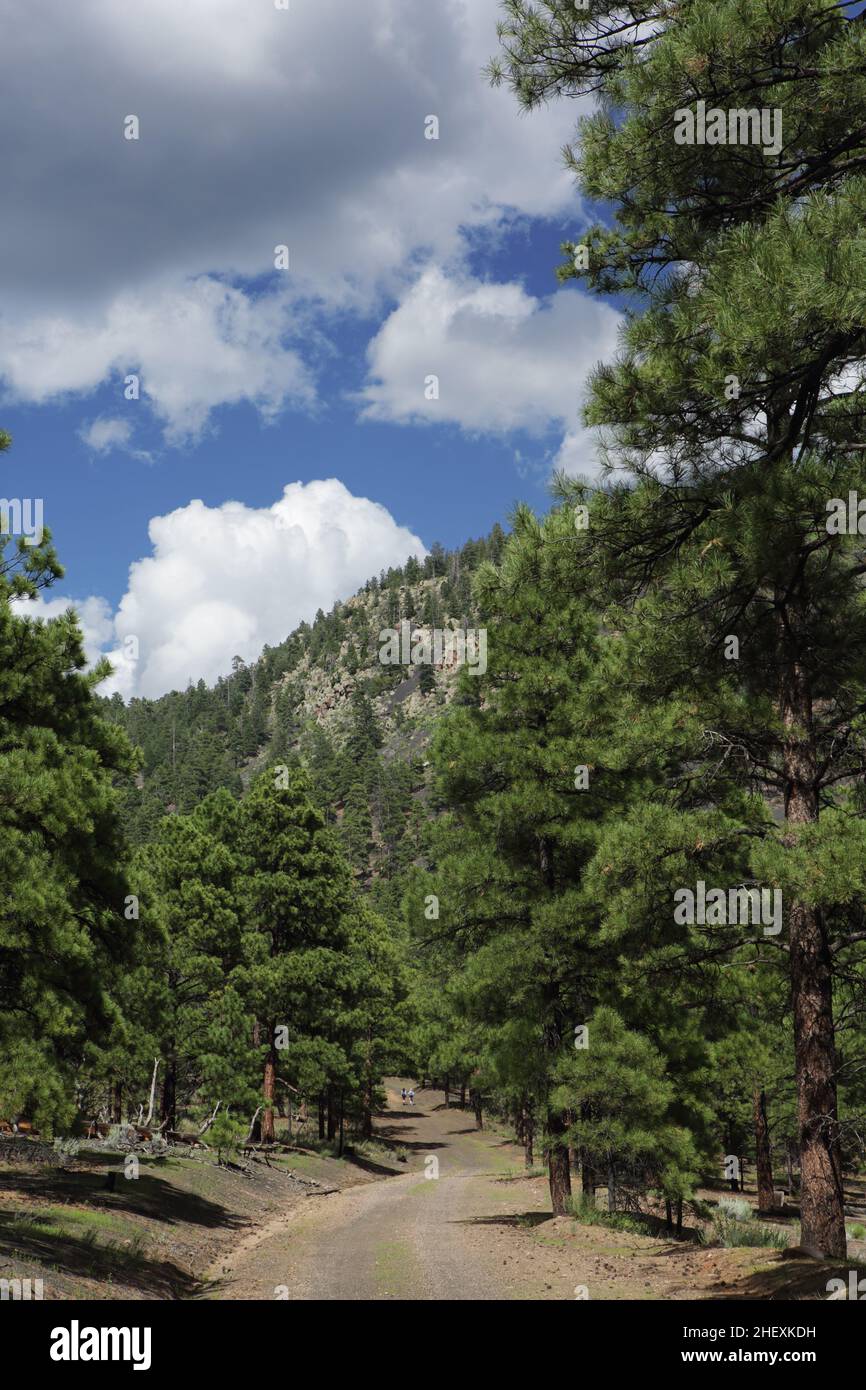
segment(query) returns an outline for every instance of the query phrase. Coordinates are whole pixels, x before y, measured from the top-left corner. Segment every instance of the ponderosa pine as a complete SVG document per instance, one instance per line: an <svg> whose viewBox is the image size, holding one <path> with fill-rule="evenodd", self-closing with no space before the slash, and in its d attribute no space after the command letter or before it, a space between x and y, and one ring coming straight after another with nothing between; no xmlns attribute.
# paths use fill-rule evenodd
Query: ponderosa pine
<svg viewBox="0 0 866 1390"><path fill-rule="evenodd" d="M739 765L742 782L785 818L779 834L765 833L767 866L786 891L787 942L800 1122L803 1245L835 1258L845 1254L832 989L834 950L828 923L845 899L804 893L796 867L803 844L817 848L824 811L847 798L866 768L860 730L866 684L862 538L827 533L827 505L860 483L865 399L860 365L866 353L866 262L863 233L866 204L866 33L860 7L789 0L700 0L627 6L507 0L502 35L506 55L492 75L507 78L526 107L556 95L600 97L598 112L582 121L582 146L569 156L587 197L612 204L614 216L570 247L565 275L582 276L596 291L629 294L639 309L626 323L621 357L595 375L586 419L605 428L607 459L644 484L637 498L616 487L597 539L625 608L656 595L639 619L648 699L689 690L713 703L731 635L739 641L738 683L725 720L708 726ZM713 108L778 111L783 136L778 152L759 143L680 143L674 138L680 113L702 101Z"/></svg>

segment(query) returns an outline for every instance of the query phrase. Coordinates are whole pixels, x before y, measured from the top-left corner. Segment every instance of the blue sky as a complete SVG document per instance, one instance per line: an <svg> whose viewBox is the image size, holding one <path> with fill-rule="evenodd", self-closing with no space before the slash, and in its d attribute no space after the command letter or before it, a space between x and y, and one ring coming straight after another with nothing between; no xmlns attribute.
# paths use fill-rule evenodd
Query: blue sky
<svg viewBox="0 0 866 1390"><path fill-rule="evenodd" d="M116 604L124 593L130 561L147 552L149 517L184 505L195 496L213 507L234 498L259 508L273 502L286 482L338 476L353 493L376 499L429 546L436 539L451 548L503 521L517 498L543 509L548 503L547 479L563 434L554 421L546 432L467 433L454 424L400 424L360 421L354 397L362 388L366 372L365 349L380 320L351 318L325 326L339 356L319 407L313 411L289 408L268 424L250 403L218 407L204 436L170 447L144 404L125 401L122 375L89 394L33 405L6 402L1 421L14 437L14 449L3 462L3 491L11 495L50 498L50 526L67 575L63 590L78 598L97 592ZM468 259L479 275L504 282L519 281L540 297L554 292L560 242L574 231L566 218L523 225L486 253L479 248ZM126 415L136 419L136 449L150 453L150 462L113 447L98 454L79 437L83 421Z"/></svg>
<svg viewBox="0 0 866 1390"><path fill-rule="evenodd" d="M40 612L78 605L90 654L115 654L135 636L139 659L120 664L112 689L148 696L226 670L235 650L248 659L379 570L438 540L451 547L488 530L519 498L543 509L554 463L582 473L593 468L593 443L579 422L587 370L616 347L617 313L554 279L561 240L578 236L587 219L559 153L579 114L574 102L522 117L510 92L488 88L480 69L496 47L497 1L293 0L288 15L264 0L142 0L132 8L101 0L7 0L3 21L7 78L0 93L0 154L6 171L0 283L0 380L3 425L15 438L0 481L6 497L40 498L67 574ZM275 247L289 246L289 269L274 270ZM123 398L129 373L140 379L140 399ZM424 395L430 374L439 377L438 400ZM438 140L425 139L430 113L439 121ZM138 118L137 140L125 139L130 113Z"/></svg>

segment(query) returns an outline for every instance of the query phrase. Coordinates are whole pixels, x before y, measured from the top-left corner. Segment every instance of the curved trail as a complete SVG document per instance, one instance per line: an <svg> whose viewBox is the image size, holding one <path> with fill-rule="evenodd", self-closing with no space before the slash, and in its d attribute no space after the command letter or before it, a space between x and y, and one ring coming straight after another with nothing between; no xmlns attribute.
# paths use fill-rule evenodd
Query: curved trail
<svg viewBox="0 0 866 1390"><path fill-rule="evenodd" d="M402 1107L399 1092L388 1089L389 1108L376 1127L411 1150L412 1171L327 1196L307 1198L300 1207L251 1235L235 1250L221 1279L217 1297L241 1299L344 1300L496 1300L527 1296L509 1282L507 1269L483 1239L485 1222L508 1218L502 1202L517 1196L495 1178L509 1169L519 1171L523 1153L496 1135L476 1131L471 1112L445 1108L442 1092L419 1092L414 1110ZM424 1177L432 1158L438 1160L438 1177ZM526 1193L516 1203L526 1206Z"/></svg>

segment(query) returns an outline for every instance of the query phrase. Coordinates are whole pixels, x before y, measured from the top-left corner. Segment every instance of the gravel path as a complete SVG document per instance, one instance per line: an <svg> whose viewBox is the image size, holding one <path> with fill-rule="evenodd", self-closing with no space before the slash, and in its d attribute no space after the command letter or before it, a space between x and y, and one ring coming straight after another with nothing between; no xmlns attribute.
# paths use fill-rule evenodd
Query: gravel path
<svg viewBox="0 0 866 1390"><path fill-rule="evenodd" d="M619 1231L551 1216L545 1177L523 1175L523 1151L495 1132L477 1132L471 1112L445 1108L442 1092L420 1092L414 1112L400 1106L399 1081L388 1089L389 1109L377 1123L380 1134L407 1146L412 1171L343 1190L333 1195L308 1197L247 1235L209 1271L208 1297L222 1299L374 1301L515 1300L575 1301L620 1300L766 1299L821 1296L831 1268L785 1259L779 1251L740 1247L725 1249ZM424 1177L431 1158L438 1159L438 1177Z"/></svg>
<svg viewBox="0 0 866 1390"><path fill-rule="evenodd" d="M399 1091L389 1090L389 1108L377 1128L410 1148L414 1171L325 1197L309 1197L302 1206L251 1235L212 1275L222 1274L219 1298L326 1300L496 1300L514 1296L494 1259L479 1248L473 1223L490 1218L491 1204L496 1212L495 1176L522 1161L521 1152L496 1136L475 1130L472 1112L445 1108L441 1092L419 1092L414 1110L401 1105ZM424 1175L435 1168L430 1159L438 1162L438 1178Z"/></svg>

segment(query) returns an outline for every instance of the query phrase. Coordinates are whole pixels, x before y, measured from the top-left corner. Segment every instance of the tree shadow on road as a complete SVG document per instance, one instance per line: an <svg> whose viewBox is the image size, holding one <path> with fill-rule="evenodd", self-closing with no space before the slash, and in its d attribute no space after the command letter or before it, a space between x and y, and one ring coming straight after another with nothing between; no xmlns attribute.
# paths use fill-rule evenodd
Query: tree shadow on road
<svg viewBox="0 0 866 1390"><path fill-rule="evenodd" d="M475 1226L489 1226L496 1225L519 1229L539 1226L553 1219L553 1213L532 1211L523 1213L509 1214L501 1214L463 1219L449 1224L455 1224Z"/></svg>
<svg viewBox="0 0 866 1390"><path fill-rule="evenodd" d="M343 1155L353 1166L373 1175L385 1177L397 1177L407 1170L404 1166L402 1170L386 1166L356 1152L347 1145Z"/></svg>
<svg viewBox="0 0 866 1390"><path fill-rule="evenodd" d="M448 1147L447 1143L438 1141L429 1141L411 1140L403 1137L398 1133L394 1134L386 1129L379 1129L376 1138L386 1144L397 1146L413 1152L429 1152Z"/></svg>

